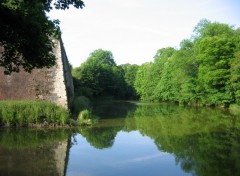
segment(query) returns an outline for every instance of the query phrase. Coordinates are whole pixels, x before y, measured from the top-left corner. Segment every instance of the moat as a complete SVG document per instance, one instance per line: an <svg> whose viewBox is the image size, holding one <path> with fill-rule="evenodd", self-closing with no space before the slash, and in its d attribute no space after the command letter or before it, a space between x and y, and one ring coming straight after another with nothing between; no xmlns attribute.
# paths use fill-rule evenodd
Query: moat
<svg viewBox="0 0 240 176"><path fill-rule="evenodd" d="M0 129L0 175L66 175L70 176L81 175L107 176L114 175L147 175L151 176L158 175L190 175L205 176L220 175L224 176L229 175L240 175L240 115L230 113L224 109L183 107L172 104L151 104L135 102L111 102L107 103L96 104L93 109L93 113L100 117L99 122L92 126L75 129L48 130L26 129Z"/></svg>

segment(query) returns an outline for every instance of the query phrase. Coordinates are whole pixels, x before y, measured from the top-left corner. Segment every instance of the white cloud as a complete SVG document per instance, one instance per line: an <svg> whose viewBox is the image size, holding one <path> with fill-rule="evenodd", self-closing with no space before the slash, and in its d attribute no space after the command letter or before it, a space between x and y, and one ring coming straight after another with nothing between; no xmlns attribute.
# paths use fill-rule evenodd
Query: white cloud
<svg viewBox="0 0 240 176"><path fill-rule="evenodd" d="M152 155L148 155L134 158L119 162L120 163L116 163L119 165L120 164L127 164L131 163L142 162L146 161L151 160L162 157L167 156L167 154L165 153L159 153Z"/></svg>

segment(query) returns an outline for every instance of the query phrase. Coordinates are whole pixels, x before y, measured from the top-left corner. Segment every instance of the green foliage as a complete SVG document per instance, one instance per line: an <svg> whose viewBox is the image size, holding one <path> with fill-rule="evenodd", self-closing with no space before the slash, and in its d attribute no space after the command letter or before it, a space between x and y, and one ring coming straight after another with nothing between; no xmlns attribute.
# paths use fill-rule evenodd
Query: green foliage
<svg viewBox="0 0 240 176"><path fill-rule="evenodd" d="M78 95L82 95L86 96L90 98L96 98L102 96L112 96L116 98L124 98L124 92L126 85L124 78L124 74L122 68L117 66L114 60L111 52L99 49L90 54L89 58L80 67L73 69L72 74L73 72L74 81L75 93Z"/></svg>
<svg viewBox="0 0 240 176"><path fill-rule="evenodd" d="M228 38L215 36L213 37L206 37L199 42L199 52L198 59L200 63L199 67L198 80L202 90L205 95L202 99L202 103L219 104L230 104L233 100L233 93L230 84L230 62L233 58L235 46L232 40Z"/></svg>
<svg viewBox="0 0 240 176"><path fill-rule="evenodd" d="M39 124L46 125L62 125L66 124L69 117L69 113L65 109L60 107L53 103L48 102L36 101L3 101L1 102L0 103L0 125L3 126L28 126L41 125Z"/></svg>
<svg viewBox="0 0 240 176"><path fill-rule="evenodd" d="M240 105L238 104L231 104L229 107L229 109L231 113L236 115L239 116L240 112Z"/></svg>
<svg viewBox="0 0 240 176"><path fill-rule="evenodd" d="M138 65L134 64L133 65L129 64L125 64L118 66L123 69L124 75L125 86L126 85L124 92L125 96L125 99L137 99L138 97L135 89L134 88L134 84L136 77L137 71L139 67Z"/></svg>
<svg viewBox="0 0 240 176"><path fill-rule="evenodd" d="M234 35L234 31L233 31L232 27L226 24L215 22L213 22L213 23L205 19L202 19L197 25L194 30L194 34L196 35L192 36L196 39L195 40L201 39L200 40L206 37L223 36L228 37L232 37Z"/></svg>
<svg viewBox="0 0 240 176"><path fill-rule="evenodd" d="M173 55L172 62L174 63L172 71L173 82L174 90L175 97L173 100L177 101L181 103L191 103L191 104L197 101L197 94L196 89L197 83L198 65L197 61L194 56L193 45L192 41L186 40L185 40L180 43L181 48Z"/></svg>
<svg viewBox="0 0 240 176"><path fill-rule="evenodd" d="M141 99L144 100L150 101L154 100L154 90L159 79L159 76L157 76L159 71L154 65L153 63L146 63L142 65L141 65L138 70L136 76L135 82L134 84L137 94L140 95Z"/></svg>
<svg viewBox="0 0 240 176"><path fill-rule="evenodd" d="M167 69L170 58L173 54L175 51L175 49L170 47L169 48L165 48L158 50L156 55L155 56L155 62L153 63L147 63L140 66L137 73L135 81L135 88L137 92L140 96L142 100L152 101L155 100L165 100L165 98L161 96L166 96L168 95L163 95L163 90L167 89L167 94L169 94L169 85L160 83L161 82L168 82L168 79L170 79L170 74L167 74ZM162 90L161 94L159 90L160 89Z"/></svg>
<svg viewBox="0 0 240 176"><path fill-rule="evenodd" d="M104 127L101 128L95 127L91 128L83 128L80 132L82 136L84 136L89 143L96 148L99 149L109 148L113 146L114 140L120 128Z"/></svg>
<svg viewBox="0 0 240 176"><path fill-rule="evenodd" d="M54 46L51 37L55 37L60 38L59 20L51 20L46 16L46 12L49 12L52 8L53 4L56 9L68 9L70 5L72 5L77 8L82 8L84 5L81 0L71 0L67 1L63 0L33 0L1 0L0 5L0 46L4 48L4 52L0 54L0 66L4 66L6 75L12 72L18 72L22 66L26 71L30 72L34 68L52 67L55 63L55 57L52 51Z"/></svg>
<svg viewBox="0 0 240 176"><path fill-rule="evenodd" d="M73 103L72 108L72 112L74 115L78 115L81 111L85 109L89 109L90 107L90 101L87 97L83 96L77 96L79 97L75 97Z"/></svg>
<svg viewBox="0 0 240 176"><path fill-rule="evenodd" d="M166 62L166 60L174 54L175 50L175 49L171 47L166 47L168 48L162 48L158 50L154 57L155 58L155 62L159 62L160 64L160 65Z"/></svg>
<svg viewBox="0 0 240 176"><path fill-rule="evenodd" d="M235 98L235 102L240 105L240 51L239 51L235 53L235 57L232 59L231 63L231 67L230 72L231 70L231 76L230 80L232 84L234 92Z"/></svg>
<svg viewBox="0 0 240 176"><path fill-rule="evenodd" d="M92 93L93 97L106 94L108 90L112 88L113 82L113 76L112 67L116 65L114 64L111 52L102 50L97 50L90 54L90 55L86 62L81 65L80 67L73 70L73 74L79 83L80 87L86 87L90 89Z"/></svg>
<svg viewBox="0 0 240 176"><path fill-rule="evenodd" d="M151 76L154 77L156 80L158 77L158 80L153 91L154 97L154 99L162 101L170 100L172 92L171 91L172 86L170 81L172 78L171 71L171 67L169 67L169 64L171 64L172 57L176 51L174 48L169 47L167 48L163 48L158 50L154 58L155 58L154 68L155 66L159 71L155 74Z"/></svg>
<svg viewBox="0 0 240 176"><path fill-rule="evenodd" d="M180 44L180 48L176 49L171 47L163 48L158 50L154 57L154 62L146 63L140 66L127 64L118 66L115 63L111 52L99 49L91 53L87 61L77 68L73 69L75 92L78 95L84 95L91 98L103 96L112 96L116 98L134 99L140 97L141 100L152 101L166 101L177 102L181 104L204 105L220 106L227 107L233 103L240 104L240 64L240 56L239 52L240 46L240 29L235 29L230 25L215 22L213 23L207 20L203 19L197 25L194 30L194 33L191 39L184 39Z"/></svg>
<svg viewBox="0 0 240 176"><path fill-rule="evenodd" d="M81 111L78 116L77 123L80 125L92 125L97 119L95 116L94 117L90 110L86 109L85 109Z"/></svg>
<svg viewBox="0 0 240 176"><path fill-rule="evenodd" d="M91 116L90 118L91 114L89 110L86 109L80 112L82 113L79 114L79 118L83 120L87 120L87 119L91 118Z"/></svg>
<svg viewBox="0 0 240 176"><path fill-rule="evenodd" d="M97 60L99 61L97 62L101 65L106 65L104 66L109 67L116 66L116 63L115 62L112 54L111 51L104 50L100 49L96 49L98 50L93 51L90 55L88 59L89 61L90 63L90 61L95 62Z"/></svg>
<svg viewBox="0 0 240 176"><path fill-rule="evenodd" d="M146 63L139 67L136 77L134 86L138 94L142 100L159 101L167 101L178 102L181 104L194 104L215 105L228 106L232 103L239 103L240 92L239 83L239 64L240 34L239 29L234 30L233 27L226 24L211 22L205 19L200 21L194 30L194 34L192 38L188 40L183 40L180 44L180 49L176 50L172 47L159 49L154 57L155 59L153 63Z"/></svg>

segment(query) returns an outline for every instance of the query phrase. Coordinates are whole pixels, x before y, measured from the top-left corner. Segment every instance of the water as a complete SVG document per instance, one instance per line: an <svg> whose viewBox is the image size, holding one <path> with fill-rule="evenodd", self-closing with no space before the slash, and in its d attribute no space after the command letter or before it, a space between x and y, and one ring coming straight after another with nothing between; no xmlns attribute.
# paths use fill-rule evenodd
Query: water
<svg viewBox="0 0 240 176"><path fill-rule="evenodd" d="M118 176L138 175L157 176L161 175L165 176L179 176L183 175L212 176L240 175L240 117L238 114L232 115L227 111L219 109L182 107L168 104L154 104L113 102L97 104L93 110L96 115L100 117L99 122L91 127L85 127L80 129L60 130L19 130L2 129L0 132L0 175L64 175L73 176L77 175L106 176L111 175Z"/></svg>
<svg viewBox="0 0 240 176"><path fill-rule="evenodd" d="M67 175L79 175L80 172L83 175L100 175L104 176L117 175L157 175L176 175L176 173L179 175L187 175L182 171L180 167L176 166L174 156L170 155L167 153L159 151L155 145L153 140L145 136L142 136L138 131L126 132L120 131L115 138L115 142L111 148L102 149L100 150L93 147L80 135L77 135L76 138L79 144L72 147L69 160L69 164L67 170Z"/></svg>

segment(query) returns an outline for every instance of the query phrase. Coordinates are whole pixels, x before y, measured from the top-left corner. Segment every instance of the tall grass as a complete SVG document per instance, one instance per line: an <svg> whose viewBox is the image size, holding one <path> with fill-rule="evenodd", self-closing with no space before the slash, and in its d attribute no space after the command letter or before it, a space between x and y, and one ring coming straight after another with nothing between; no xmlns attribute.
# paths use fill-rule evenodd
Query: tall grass
<svg viewBox="0 0 240 176"><path fill-rule="evenodd" d="M36 124L61 125L65 125L69 117L69 115L68 111L63 108L58 106L55 104L50 102L38 101L31 100L29 101L0 101L0 125L3 126L28 126Z"/></svg>

